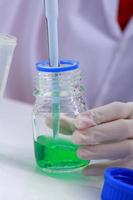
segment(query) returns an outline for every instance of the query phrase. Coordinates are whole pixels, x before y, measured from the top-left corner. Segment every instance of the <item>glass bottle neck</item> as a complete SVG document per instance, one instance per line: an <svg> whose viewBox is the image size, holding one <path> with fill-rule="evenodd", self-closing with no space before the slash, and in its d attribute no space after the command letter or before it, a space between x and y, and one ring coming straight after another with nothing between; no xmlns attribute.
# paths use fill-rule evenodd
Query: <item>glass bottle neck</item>
<svg viewBox="0 0 133 200"><path fill-rule="evenodd" d="M36 80L36 87L33 93L35 97L50 97L53 95L53 91L54 93L58 92L60 93L60 97L68 97L75 96L77 97L81 95L81 78L80 71L79 69L75 69L77 70L67 72L55 73L42 72L38 72L38 74Z"/></svg>

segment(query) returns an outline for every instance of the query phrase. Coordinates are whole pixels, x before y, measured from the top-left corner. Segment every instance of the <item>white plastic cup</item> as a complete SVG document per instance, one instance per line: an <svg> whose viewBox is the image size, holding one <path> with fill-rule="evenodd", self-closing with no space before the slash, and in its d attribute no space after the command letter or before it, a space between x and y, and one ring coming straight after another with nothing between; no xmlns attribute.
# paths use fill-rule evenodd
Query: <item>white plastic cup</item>
<svg viewBox="0 0 133 200"><path fill-rule="evenodd" d="M0 100L3 97L7 81L10 68L13 56L14 51L17 43L17 39L15 37L8 35L0 34Z"/></svg>

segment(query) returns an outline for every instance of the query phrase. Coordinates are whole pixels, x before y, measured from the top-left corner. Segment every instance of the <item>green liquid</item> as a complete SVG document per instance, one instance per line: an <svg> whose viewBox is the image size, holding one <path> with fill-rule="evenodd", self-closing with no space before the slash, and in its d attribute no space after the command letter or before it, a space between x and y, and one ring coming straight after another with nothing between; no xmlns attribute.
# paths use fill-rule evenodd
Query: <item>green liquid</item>
<svg viewBox="0 0 133 200"><path fill-rule="evenodd" d="M85 166L89 164L89 161L83 160L80 159L76 154L76 152L79 146L74 144L73 143L69 141L64 139L58 138L47 137L42 135L37 138L37 141L34 142L35 151L35 155L37 163L38 166L45 171L58 172L72 171Z"/></svg>

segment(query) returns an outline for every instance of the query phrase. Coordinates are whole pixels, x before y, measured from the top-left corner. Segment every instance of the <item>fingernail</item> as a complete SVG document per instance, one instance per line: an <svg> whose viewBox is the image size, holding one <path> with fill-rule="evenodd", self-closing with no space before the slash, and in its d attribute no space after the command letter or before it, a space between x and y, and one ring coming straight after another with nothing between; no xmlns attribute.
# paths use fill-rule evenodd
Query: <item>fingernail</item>
<svg viewBox="0 0 133 200"><path fill-rule="evenodd" d="M90 175L89 176L97 175L96 169L90 168L89 170L89 166L88 168L83 170L83 174L86 176Z"/></svg>
<svg viewBox="0 0 133 200"><path fill-rule="evenodd" d="M86 140L86 139L85 135L84 135L78 131L75 131L72 136L72 141L76 144L84 144Z"/></svg>
<svg viewBox="0 0 133 200"><path fill-rule="evenodd" d="M83 118L78 117L75 121L74 124L77 129L83 129L88 128L95 125L95 122L88 118L82 117Z"/></svg>
<svg viewBox="0 0 133 200"><path fill-rule="evenodd" d="M87 159L88 154L87 150L83 149L79 149L77 152L78 157L82 158L83 159Z"/></svg>
<svg viewBox="0 0 133 200"><path fill-rule="evenodd" d="M91 160L99 159L100 155L99 157L99 153L95 152L93 152L85 148L80 148L77 152L77 153L79 157L84 159Z"/></svg>
<svg viewBox="0 0 133 200"><path fill-rule="evenodd" d="M89 175L91 175L89 176L94 175L94 170L90 168L89 170L89 166L83 170L83 175L87 176Z"/></svg>
<svg viewBox="0 0 133 200"><path fill-rule="evenodd" d="M83 175L87 176L91 174L88 173L88 170L84 169L83 171Z"/></svg>

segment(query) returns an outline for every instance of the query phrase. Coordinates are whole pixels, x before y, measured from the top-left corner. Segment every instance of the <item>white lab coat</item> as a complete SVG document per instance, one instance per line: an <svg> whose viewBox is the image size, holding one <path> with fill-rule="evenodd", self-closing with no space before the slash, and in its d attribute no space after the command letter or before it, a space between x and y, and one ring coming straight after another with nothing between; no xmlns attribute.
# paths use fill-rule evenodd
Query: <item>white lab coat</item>
<svg viewBox="0 0 133 200"><path fill-rule="evenodd" d="M124 32L121 31L117 21L118 0L66 0L59 0L59 46L60 58L66 58L80 60L83 82L85 87L88 106L92 107L105 104L114 101L133 101L133 19L131 19ZM6 0L1 0L0 7L0 32L6 32L15 35L18 39L18 44L11 69L11 71L6 92L9 97L30 102L33 102L32 94L33 82L33 78L35 75L34 65L36 61L48 58L46 35L46 25L44 25L44 17L43 0L12 0L14 1Z"/></svg>

